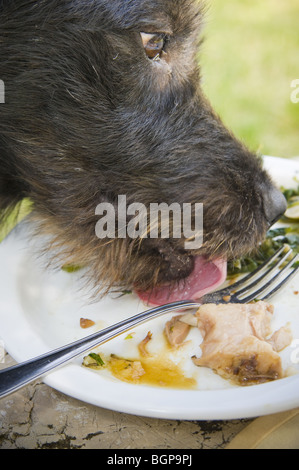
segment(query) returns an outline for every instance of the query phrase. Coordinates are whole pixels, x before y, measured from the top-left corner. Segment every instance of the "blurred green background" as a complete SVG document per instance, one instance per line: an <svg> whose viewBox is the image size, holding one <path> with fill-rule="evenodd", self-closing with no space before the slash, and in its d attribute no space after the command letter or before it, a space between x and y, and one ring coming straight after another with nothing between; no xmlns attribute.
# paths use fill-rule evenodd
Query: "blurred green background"
<svg viewBox="0 0 299 470"><path fill-rule="evenodd" d="M203 87L212 104L227 126L253 150L263 154L284 157L299 156L299 103L295 104L291 102L291 82L299 77L299 0L207 0L207 11L204 32L205 41L200 54L200 60L202 67Z"/></svg>

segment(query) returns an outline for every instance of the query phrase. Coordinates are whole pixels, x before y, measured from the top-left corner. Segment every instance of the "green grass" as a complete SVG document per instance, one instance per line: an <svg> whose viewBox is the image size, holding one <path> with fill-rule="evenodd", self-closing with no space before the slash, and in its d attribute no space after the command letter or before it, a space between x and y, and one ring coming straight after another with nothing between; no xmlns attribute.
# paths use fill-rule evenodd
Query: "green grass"
<svg viewBox="0 0 299 470"><path fill-rule="evenodd" d="M298 32L299 4L297 0L210 0L204 32L205 39L200 56L202 66L203 88L216 110L228 127L252 149L268 155L290 157L299 155L299 104L292 103L290 97L292 91L291 82L295 79L299 79L299 36Z"/></svg>

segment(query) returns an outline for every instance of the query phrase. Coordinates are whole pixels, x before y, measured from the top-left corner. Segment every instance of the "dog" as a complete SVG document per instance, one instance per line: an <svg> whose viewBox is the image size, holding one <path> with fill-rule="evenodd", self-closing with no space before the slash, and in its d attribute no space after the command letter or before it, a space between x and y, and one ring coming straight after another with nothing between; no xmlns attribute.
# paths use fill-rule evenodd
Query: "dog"
<svg viewBox="0 0 299 470"><path fill-rule="evenodd" d="M88 281L98 295L104 295L113 288L136 291L144 299L154 304L202 294L204 289L210 289L224 280L226 260L243 255L256 247L263 239L267 230L286 209L286 201L263 168L261 158L253 153L228 130L214 111L201 88L201 73L197 55L202 41L201 35L205 6L196 0L37 0L0 0L0 78L5 87L5 102L0 104L0 207L3 218L25 198L32 200L34 209L32 214L38 233L50 237L48 247L58 265L85 266ZM203 205L203 242L200 247L186 250L186 237L151 238L145 235L134 238L116 236L99 238L94 231L99 218L95 209L101 204L110 204L115 209L116 221L121 217L117 204L120 195L126 196L127 205L138 203L149 209L151 203Z"/></svg>

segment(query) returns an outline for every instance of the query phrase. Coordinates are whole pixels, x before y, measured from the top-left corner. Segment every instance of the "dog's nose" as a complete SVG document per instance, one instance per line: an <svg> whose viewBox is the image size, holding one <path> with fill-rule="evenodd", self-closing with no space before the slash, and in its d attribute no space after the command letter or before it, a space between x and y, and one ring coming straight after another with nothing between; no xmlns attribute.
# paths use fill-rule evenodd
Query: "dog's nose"
<svg viewBox="0 0 299 470"><path fill-rule="evenodd" d="M287 203L285 198L282 193L278 189L273 186L269 189L263 195L264 205L264 209L265 215L269 224L272 225L283 215L287 208Z"/></svg>

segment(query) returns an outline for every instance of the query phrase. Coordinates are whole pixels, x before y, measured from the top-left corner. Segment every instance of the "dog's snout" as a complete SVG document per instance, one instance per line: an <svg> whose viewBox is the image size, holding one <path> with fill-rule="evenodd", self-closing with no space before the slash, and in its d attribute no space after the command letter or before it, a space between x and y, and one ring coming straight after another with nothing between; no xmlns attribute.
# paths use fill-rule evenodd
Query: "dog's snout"
<svg viewBox="0 0 299 470"><path fill-rule="evenodd" d="M263 194L264 210L266 218L269 224L272 225L283 215L287 208L287 203L285 198L281 192L274 186L269 189Z"/></svg>

